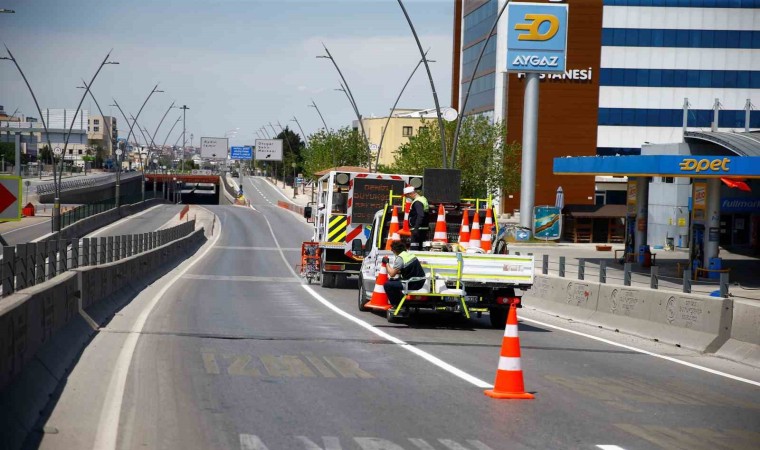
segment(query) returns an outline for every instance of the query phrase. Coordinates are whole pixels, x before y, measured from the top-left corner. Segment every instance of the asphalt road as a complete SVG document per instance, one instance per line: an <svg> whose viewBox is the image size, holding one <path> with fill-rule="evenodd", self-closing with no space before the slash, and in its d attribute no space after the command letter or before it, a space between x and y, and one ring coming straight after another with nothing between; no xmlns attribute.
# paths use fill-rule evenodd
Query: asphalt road
<svg viewBox="0 0 760 450"><path fill-rule="evenodd" d="M560 330L563 322L523 307L520 334L526 388L537 395L535 401L493 400L481 392L494 378L503 332L489 328L487 316L467 322L427 315L406 323L389 325L384 317L356 310L356 288L330 289L303 285L292 270L298 261L300 243L312 234L301 218L274 205L283 197L262 178L247 178L242 187L255 208L223 206L209 208L218 215L222 228L194 260L186 262L130 302L89 344L56 400L39 446L45 448L255 449L470 450L575 448L582 449L755 449L760 439L760 378L756 370L613 334L606 338L631 346L625 348L595 340L591 329L586 336ZM640 345L675 360L667 360L634 350ZM678 360L711 367L716 373L678 364Z"/></svg>

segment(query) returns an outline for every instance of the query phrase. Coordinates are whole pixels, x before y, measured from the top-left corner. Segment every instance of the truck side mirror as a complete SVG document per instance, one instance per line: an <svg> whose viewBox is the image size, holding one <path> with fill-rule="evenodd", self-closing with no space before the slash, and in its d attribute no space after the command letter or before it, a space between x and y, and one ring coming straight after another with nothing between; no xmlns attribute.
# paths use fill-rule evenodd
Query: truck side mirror
<svg viewBox="0 0 760 450"><path fill-rule="evenodd" d="M363 256L364 252L363 245L362 241L359 239L355 239L352 241L351 250L352 248L352 253L356 255Z"/></svg>
<svg viewBox="0 0 760 450"><path fill-rule="evenodd" d="M312 208L311 206L308 206L304 207L304 212L303 214L304 218L308 220L309 219L312 217Z"/></svg>

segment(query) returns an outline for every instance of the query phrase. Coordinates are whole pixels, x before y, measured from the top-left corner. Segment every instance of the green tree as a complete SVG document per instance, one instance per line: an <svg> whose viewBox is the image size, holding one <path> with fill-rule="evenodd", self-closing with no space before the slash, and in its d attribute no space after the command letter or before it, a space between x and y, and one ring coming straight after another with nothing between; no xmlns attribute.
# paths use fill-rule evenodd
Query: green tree
<svg viewBox="0 0 760 450"><path fill-rule="evenodd" d="M274 138L283 140L283 160L281 164L282 167L278 169L286 178L292 176L293 170L292 163L296 163L295 172L303 172L303 166L302 153L305 146L299 135L295 133L286 126L284 130Z"/></svg>
<svg viewBox="0 0 760 450"><path fill-rule="evenodd" d="M303 164L305 176L312 177L315 173L332 167L345 166L355 166L366 167L368 163L368 154L364 148L363 141L358 131L347 126L336 131L331 130L327 131L323 129L309 136L309 147L304 150Z"/></svg>
<svg viewBox="0 0 760 450"><path fill-rule="evenodd" d="M505 194L515 193L519 190L520 178L520 146L515 143L506 143L506 127L499 123L492 124L488 118L481 116L469 116L464 119L460 133L455 168L460 169L462 174L462 196L484 198L490 195L496 195L500 186ZM417 134L397 150L395 163L387 167L380 167L379 170L386 173L423 174L426 167L442 167L442 155L440 143L440 134L437 121L426 121ZM447 148L452 149L456 122L445 124Z"/></svg>

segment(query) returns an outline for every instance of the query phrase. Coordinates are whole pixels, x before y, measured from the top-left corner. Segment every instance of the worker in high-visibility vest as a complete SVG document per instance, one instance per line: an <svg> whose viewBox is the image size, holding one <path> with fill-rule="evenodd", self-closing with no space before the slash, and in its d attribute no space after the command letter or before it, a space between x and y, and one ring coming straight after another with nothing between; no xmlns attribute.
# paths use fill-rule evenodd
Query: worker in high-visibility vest
<svg viewBox="0 0 760 450"><path fill-rule="evenodd" d="M410 250L421 250L423 243L427 238L429 229L429 221L427 213L429 205L427 200L424 196L417 192L413 186L407 185L403 191L406 198L410 199L412 203L409 214L409 225L411 229L411 241Z"/></svg>
<svg viewBox="0 0 760 450"><path fill-rule="evenodd" d="M391 305L396 306L401 302L403 286L401 280L408 280L408 290L415 290L420 289L424 286L426 275L422 266L418 259L411 253L407 251L406 245L401 241L394 241L391 246L392 251L396 257L392 266L387 267L387 272L389 277L394 277L399 276L399 279L389 279L383 286L389 301ZM388 265L388 257L386 256L381 261Z"/></svg>

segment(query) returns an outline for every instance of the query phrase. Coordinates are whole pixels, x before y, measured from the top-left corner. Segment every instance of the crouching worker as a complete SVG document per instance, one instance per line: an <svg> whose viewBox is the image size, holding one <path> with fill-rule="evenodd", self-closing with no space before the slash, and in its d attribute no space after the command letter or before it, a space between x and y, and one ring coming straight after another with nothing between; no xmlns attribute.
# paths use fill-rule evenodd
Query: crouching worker
<svg viewBox="0 0 760 450"><path fill-rule="evenodd" d="M393 278L400 274L400 279L390 279L385 283L384 288L390 302L393 306L397 306L401 302L403 286L401 280L407 280L415 278L423 278L409 283L408 290L414 290L421 289L425 283L424 279L426 275L419 260L412 254L408 252L404 243L400 241L394 241L391 246L392 251L396 257L392 266L387 268L388 276ZM388 263L388 258L384 257L383 262Z"/></svg>

